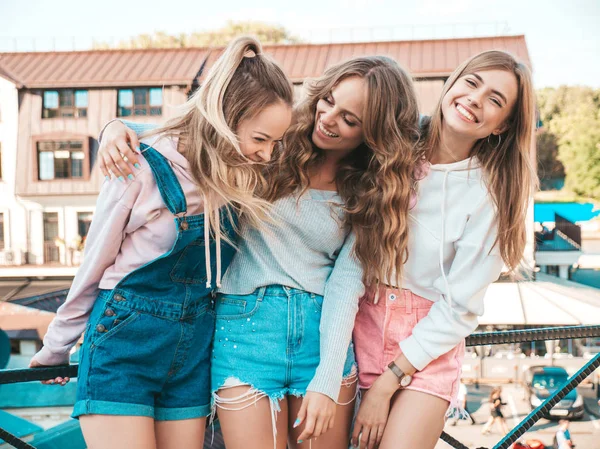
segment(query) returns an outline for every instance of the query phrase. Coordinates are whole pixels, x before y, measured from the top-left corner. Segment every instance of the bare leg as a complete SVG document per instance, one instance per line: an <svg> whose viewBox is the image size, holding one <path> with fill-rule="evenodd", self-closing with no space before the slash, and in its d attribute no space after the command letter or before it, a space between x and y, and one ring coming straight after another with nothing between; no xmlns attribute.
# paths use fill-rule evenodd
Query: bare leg
<svg viewBox="0 0 600 449"><path fill-rule="evenodd" d="M467 414L468 412L468 416L471 421L471 425L475 425L476 423L476 422L473 416L469 410L468 410L466 406L465 405L465 410Z"/></svg>
<svg viewBox="0 0 600 449"><path fill-rule="evenodd" d="M441 398L421 392L409 390L401 390L392 401L391 410L381 443L380 449L430 449L434 448L444 427L444 419L449 403Z"/></svg>
<svg viewBox="0 0 600 449"><path fill-rule="evenodd" d="M177 449L181 448L192 449L202 449L203 446L206 422L206 418L193 419L170 421L155 421L155 428L157 449Z"/></svg>
<svg viewBox="0 0 600 449"><path fill-rule="evenodd" d="M499 428L500 426L500 431L502 431L502 427L500 422L500 418L496 417L497 418L494 418L492 427L494 427L497 423L498 425Z"/></svg>
<svg viewBox="0 0 600 449"><path fill-rule="evenodd" d="M156 449L156 445L154 427L154 419L149 417L131 416L97 415L84 415L80 417L80 423L82 430L88 449Z"/></svg>
<svg viewBox="0 0 600 449"><path fill-rule="evenodd" d="M279 402L281 412L274 412L269 398L263 393L257 392L248 385L220 389L217 393L217 411L227 449L259 449L268 448L285 449L287 440L288 404L286 398ZM273 436L276 430L276 446ZM272 428L275 422L276 428Z"/></svg>
<svg viewBox="0 0 600 449"><path fill-rule="evenodd" d="M509 431L507 423L505 419L503 418L498 418L501 431L504 434L502 435L506 435Z"/></svg>
<svg viewBox="0 0 600 449"><path fill-rule="evenodd" d="M290 432L289 445L289 449L347 449L349 445L351 427L354 409L357 384L356 382L351 385L341 387L340 395L338 401L339 405L336 408L336 414L333 428L328 431L317 438L305 441L301 444L296 443L298 438L304 429L303 424L294 429L293 424L300 409L303 398L289 396L289 420L288 424Z"/></svg>
<svg viewBox="0 0 600 449"><path fill-rule="evenodd" d="M486 434L489 433L494 422L494 417L490 416L484 426L481 431L482 434Z"/></svg>

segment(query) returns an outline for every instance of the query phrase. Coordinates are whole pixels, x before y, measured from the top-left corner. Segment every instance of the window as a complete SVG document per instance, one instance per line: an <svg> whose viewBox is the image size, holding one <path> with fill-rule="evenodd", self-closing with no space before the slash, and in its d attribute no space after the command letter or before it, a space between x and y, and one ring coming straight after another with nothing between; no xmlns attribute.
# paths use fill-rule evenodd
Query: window
<svg viewBox="0 0 600 449"><path fill-rule="evenodd" d="M5 249L5 245L4 226L4 213L0 213L0 251Z"/></svg>
<svg viewBox="0 0 600 449"><path fill-rule="evenodd" d="M88 97L88 90L81 90L66 89L60 90L44 91L43 98L43 118L67 117L82 118L87 117Z"/></svg>
<svg viewBox="0 0 600 449"><path fill-rule="evenodd" d="M43 181L57 179L80 179L84 178L84 165L85 159L84 142L75 140L65 140L63 141L43 141L37 142L38 162L38 179Z"/></svg>
<svg viewBox="0 0 600 449"><path fill-rule="evenodd" d="M83 240L87 236L92 220L93 216L93 212L80 212L77 214L78 228L78 234Z"/></svg>
<svg viewBox="0 0 600 449"><path fill-rule="evenodd" d="M118 108L117 115L120 117L135 116L157 116L162 115L162 107L163 101L161 88L136 88L132 89L120 89L118 92Z"/></svg>
<svg viewBox="0 0 600 449"><path fill-rule="evenodd" d="M43 226L44 248L44 263L54 262L58 262L60 259L59 247L55 244L58 237L58 213L54 212L43 212Z"/></svg>

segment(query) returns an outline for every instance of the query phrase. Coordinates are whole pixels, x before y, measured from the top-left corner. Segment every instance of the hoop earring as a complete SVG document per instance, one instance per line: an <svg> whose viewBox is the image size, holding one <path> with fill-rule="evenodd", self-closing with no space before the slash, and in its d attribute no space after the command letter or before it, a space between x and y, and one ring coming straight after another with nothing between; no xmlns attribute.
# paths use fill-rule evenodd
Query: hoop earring
<svg viewBox="0 0 600 449"><path fill-rule="evenodd" d="M501 135L497 135L498 139L498 141L496 145L493 145L490 141L490 137L494 134L490 134L487 139L488 144L494 149L497 150L499 147L501 143Z"/></svg>

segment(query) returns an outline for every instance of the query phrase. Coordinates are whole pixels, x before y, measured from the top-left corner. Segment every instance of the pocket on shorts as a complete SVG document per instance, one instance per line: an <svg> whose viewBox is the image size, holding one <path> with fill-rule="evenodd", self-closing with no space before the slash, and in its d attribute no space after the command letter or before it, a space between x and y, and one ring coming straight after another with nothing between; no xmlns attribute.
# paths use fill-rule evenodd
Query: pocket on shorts
<svg viewBox="0 0 600 449"><path fill-rule="evenodd" d="M312 293L311 292L310 296L315 307L316 307L317 311L321 311L322 310L323 302L324 297L323 296Z"/></svg>
<svg viewBox="0 0 600 449"><path fill-rule="evenodd" d="M119 332L123 330L137 319L140 314L138 311L120 307L117 307L109 302L105 306L102 314L98 319L96 323L91 324L89 329L90 337L90 343L92 347L98 346Z"/></svg>
<svg viewBox="0 0 600 449"><path fill-rule="evenodd" d="M258 311L262 298L259 300L258 296L254 294L246 295L241 295L219 294L216 299L215 311L217 319L233 320L245 318L252 316Z"/></svg>
<svg viewBox="0 0 600 449"><path fill-rule="evenodd" d="M428 308L420 308L416 309L416 312L417 322L421 321L424 318L429 314L431 308L430 307Z"/></svg>
<svg viewBox="0 0 600 449"><path fill-rule="evenodd" d="M412 334L412 331L418 320L416 310L413 310L412 313L406 313L405 308L398 308L394 309L390 309L390 318L387 322L387 328L384 329L385 350L399 351L398 343L407 338Z"/></svg>
<svg viewBox="0 0 600 449"><path fill-rule="evenodd" d="M360 299L359 297L359 301L358 305L359 309L368 302L371 300L369 298L366 293L365 296L364 294Z"/></svg>

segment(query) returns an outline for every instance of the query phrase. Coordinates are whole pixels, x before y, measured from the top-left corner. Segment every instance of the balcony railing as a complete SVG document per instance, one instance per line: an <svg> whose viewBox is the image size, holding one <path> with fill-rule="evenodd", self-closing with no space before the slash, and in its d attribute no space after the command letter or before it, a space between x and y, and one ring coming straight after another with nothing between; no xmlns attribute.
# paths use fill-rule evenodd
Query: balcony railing
<svg viewBox="0 0 600 449"><path fill-rule="evenodd" d="M582 240L581 231L581 227L560 215L555 213L555 228L558 233L569 242L580 250L581 250Z"/></svg>
<svg viewBox="0 0 600 449"><path fill-rule="evenodd" d="M508 331L481 333L474 334L466 339L466 346L478 346L513 343L579 338L600 337L600 325L593 326L577 326ZM571 377L555 392L536 408L492 448L495 449L508 449L540 419L544 416L570 392L574 389L584 380L600 367L600 353L598 353ZM73 378L77 376L78 365L70 365L45 368L30 369L0 370L0 384L36 381L59 377L68 377ZM4 430L0 428L0 438L17 449L36 449L36 448ZM439 438L456 449L470 449L444 431ZM477 449L488 449L481 447Z"/></svg>
<svg viewBox="0 0 600 449"><path fill-rule="evenodd" d="M45 241L43 247L43 265L55 265L78 266L82 263L83 252L73 247L68 247L61 252L62 247L51 241ZM61 253L63 253L64 260L61 260Z"/></svg>
<svg viewBox="0 0 600 449"><path fill-rule="evenodd" d="M45 241L43 247L43 264L60 264L60 249L55 242L51 241Z"/></svg>

